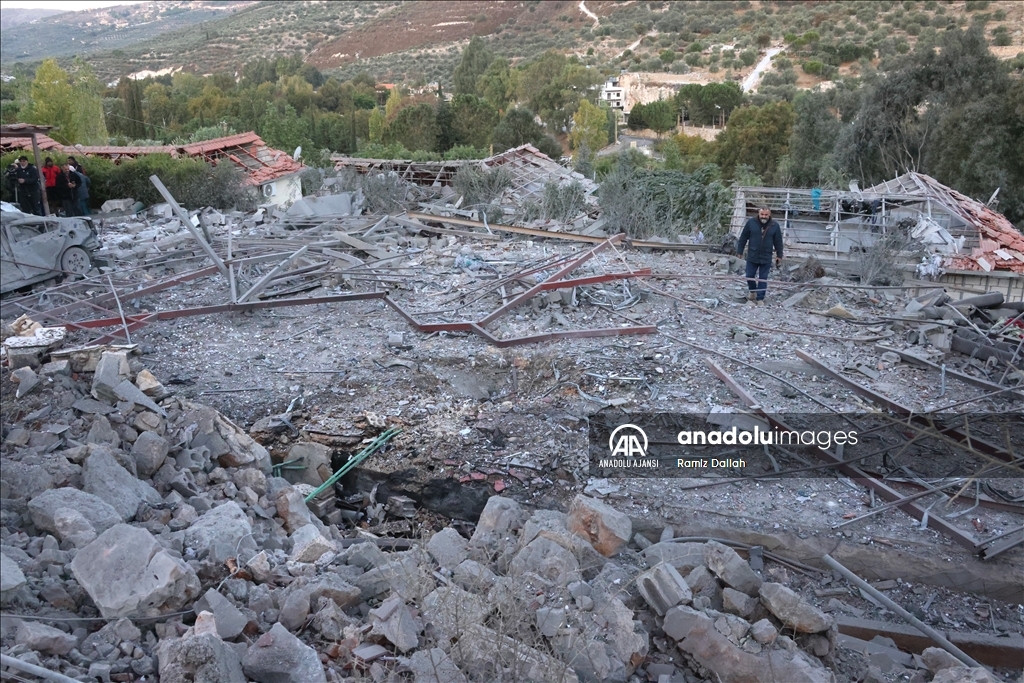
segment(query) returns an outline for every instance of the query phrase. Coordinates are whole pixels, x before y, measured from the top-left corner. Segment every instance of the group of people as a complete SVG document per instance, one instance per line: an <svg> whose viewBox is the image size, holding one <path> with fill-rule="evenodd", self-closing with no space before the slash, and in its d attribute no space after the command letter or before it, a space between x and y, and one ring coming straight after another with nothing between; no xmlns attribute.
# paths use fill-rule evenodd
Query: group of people
<svg viewBox="0 0 1024 683"><path fill-rule="evenodd" d="M42 169L38 169L23 155L7 170L6 177L9 188L15 201L25 213L43 215L41 189L46 192L47 203L51 214L69 216L90 215L89 202L91 180L74 157L68 157L66 163L61 166L55 165L51 158L46 157ZM40 188L40 170L46 186Z"/></svg>

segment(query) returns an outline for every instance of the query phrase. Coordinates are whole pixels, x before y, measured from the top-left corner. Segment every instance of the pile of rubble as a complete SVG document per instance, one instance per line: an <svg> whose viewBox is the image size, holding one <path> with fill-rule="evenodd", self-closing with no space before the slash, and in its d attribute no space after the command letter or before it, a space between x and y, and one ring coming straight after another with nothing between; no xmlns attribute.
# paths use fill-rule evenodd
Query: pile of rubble
<svg viewBox="0 0 1024 683"><path fill-rule="evenodd" d="M631 518L600 501L577 495L566 513L541 509L528 512L512 499L492 496L471 534L449 527L402 550L386 551L384 540L317 517L305 501L313 487L274 476L269 452L216 410L175 397L144 367L133 349L96 348L11 373L22 396L16 408L5 385L4 413L15 417L4 433L0 541L2 545L2 641L5 666L43 668L80 681L132 681L157 675L166 683L193 681L280 683L374 679L443 683L462 681L787 681L830 682L837 638L832 619L785 585L788 572L780 566L765 567L761 552L750 551L750 563L722 542L673 539L669 529L656 544L634 533ZM992 680L984 669L967 669L940 650L921 659L943 683ZM41 408L25 414L34 398Z"/></svg>

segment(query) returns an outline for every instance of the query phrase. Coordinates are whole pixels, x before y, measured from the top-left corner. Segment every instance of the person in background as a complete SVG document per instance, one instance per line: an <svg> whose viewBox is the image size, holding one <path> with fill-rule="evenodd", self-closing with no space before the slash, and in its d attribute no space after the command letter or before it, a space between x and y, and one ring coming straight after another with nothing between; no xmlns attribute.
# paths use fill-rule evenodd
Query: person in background
<svg viewBox="0 0 1024 683"><path fill-rule="evenodd" d="M52 158L48 157L44 161L44 165L41 170L45 180L45 189L47 201L51 213L56 214L59 204L56 183L57 176L60 172L60 168L54 164Z"/></svg>
<svg viewBox="0 0 1024 683"><path fill-rule="evenodd" d="M74 172L78 175L77 185L78 195L77 215L84 216L90 215L89 203L91 180L86 174L82 165L77 165Z"/></svg>
<svg viewBox="0 0 1024 683"><path fill-rule="evenodd" d="M40 199L39 174L38 169L28 161L27 155L19 157L15 176L19 187L19 202L23 212L42 216L42 209Z"/></svg>
<svg viewBox="0 0 1024 683"><path fill-rule="evenodd" d="M745 247L749 246L746 257L746 267L745 274L748 286L748 301L763 306L767 288L767 281L772 262L773 248L776 254L775 264L780 267L783 256L783 237L779 224L771 218L771 210L767 207L760 207L757 217L751 217L744 225L736 246L736 255L743 255Z"/></svg>
<svg viewBox="0 0 1024 683"><path fill-rule="evenodd" d="M71 167L69 163L65 163L62 167L62 171L63 181L59 176L58 181L58 187L63 183L61 198L65 216L70 217L78 215L77 211L78 205L78 175Z"/></svg>

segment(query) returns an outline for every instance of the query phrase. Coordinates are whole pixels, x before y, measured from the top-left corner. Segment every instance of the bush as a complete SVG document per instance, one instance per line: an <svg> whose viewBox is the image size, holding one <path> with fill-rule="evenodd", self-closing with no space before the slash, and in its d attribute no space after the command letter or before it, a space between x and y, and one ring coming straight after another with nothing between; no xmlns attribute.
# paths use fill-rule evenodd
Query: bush
<svg viewBox="0 0 1024 683"><path fill-rule="evenodd" d="M149 206L165 201L148 178L153 175L158 176L180 205L188 209L196 209L209 206L225 210L236 208L244 211L254 208L259 200L253 187L245 184L246 177L243 171L228 161L214 167L203 161L189 158L175 159L166 154L150 154L116 164L111 160L95 157L79 158L90 180L90 207L97 208L110 199L133 198ZM24 152L20 151L3 156L4 169ZM66 162L66 155L47 153L43 157L50 156L58 166Z"/></svg>
<svg viewBox="0 0 1024 683"><path fill-rule="evenodd" d="M453 187L456 193L463 197L463 207L467 208L491 204L501 196L503 192L512 185L512 177L508 169L501 167L490 169L485 169L476 164L468 164L459 168L453 180Z"/></svg>
<svg viewBox="0 0 1024 683"><path fill-rule="evenodd" d="M561 184L555 181L549 181L545 183L541 206L544 218L561 222L568 222L580 214L584 210L586 193L581 183L574 179L571 183Z"/></svg>
<svg viewBox="0 0 1024 683"><path fill-rule="evenodd" d="M820 75L824 67L822 62L815 60L805 62L802 66L802 70L806 73L812 75Z"/></svg>

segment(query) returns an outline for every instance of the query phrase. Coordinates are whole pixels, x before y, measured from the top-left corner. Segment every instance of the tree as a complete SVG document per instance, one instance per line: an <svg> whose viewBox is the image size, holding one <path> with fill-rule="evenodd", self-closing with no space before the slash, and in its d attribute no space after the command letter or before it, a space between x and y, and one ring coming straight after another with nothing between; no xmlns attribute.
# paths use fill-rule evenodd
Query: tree
<svg viewBox="0 0 1024 683"><path fill-rule="evenodd" d="M495 58L489 65L484 73L478 78L476 86L476 93L485 99L500 113L504 113L514 100L519 81L520 72L511 68L509 61L503 58Z"/></svg>
<svg viewBox="0 0 1024 683"><path fill-rule="evenodd" d="M758 175L766 178L773 176L781 157L787 153L792 132L794 116L793 107L787 101L756 107L747 107L736 110L730 118L728 127L717 137L717 160L725 177L731 177L737 165L743 163L750 165Z"/></svg>
<svg viewBox="0 0 1024 683"><path fill-rule="evenodd" d="M296 111L300 115L304 113L308 107L312 105L315 99L315 95L313 86L299 75L292 75L288 76L282 76L278 84L279 91L285 99Z"/></svg>
<svg viewBox="0 0 1024 683"><path fill-rule="evenodd" d="M577 150L584 146L591 150L598 150L605 146L607 138L606 124L607 116L604 109L594 105L587 101L583 100L573 117L573 126L569 136L571 147Z"/></svg>
<svg viewBox="0 0 1024 683"><path fill-rule="evenodd" d="M540 125L536 122L534 113L528 109L516 106L508 111L493 132L492 137L496 150L504 151L528 143L532 143L544 135L543 130Z"/></svg>
<svg viewBox="0 0 1024 683"><path fill-rule="evenodd" d="M425 103L421 103L402 109L386 128L383 141L387 144L397 143L412 151L422 150L427 151L436 151L439 129L433 107Z"/></svg>
<svg viewBox="0 0 1024 683"><path fill-rule="evenodd" d="M61 69L53 59L46 59L39 67L31 86L31 107L28 115L35 123L57 126L57 130L51 136L68 144L106 144L107 135L100 92L100 86L91 69L83 61L75 60L70 73Z"/></svg>
<svg viewBox="0 0 1024 683"><path fill-rule="evenodd" d="M794 102L794 124L789 146L790 168L794 183L801 186L808 186L819 184L822 167L831 165L831 154L842 126L832 113L828 105L828 94L812 91L801 93Z"/></svg>
<svg viewBox="0 0 1024 683"><path fill-rule="evenodd" d="M451 103L452 129L454 135L455 145L468 145L478 148L486 148L490 143L492 132L499 121L499 115L495 108L485 100L474 95L459 94L455 96Z"/></svg>
<svg viewBox="0 0 1024 683"><path fill-rule="evenodd" d="M386 121L389 123L395 118L402 104L402 97L397 87L395 87L390 92L385 105L384 112Z"/></svg>
<svg viewBox="0 0 1024 683"><path fill-rule="evenodd" d="M656 132L659 136L676 126L677 118L677 111L673 101L665 100L660 100L650 104L646 107L646 120L648 127Z"/></svg>
<svg viewBox="0 0 1024 683"><path fill-rule="evenodd" d="M375 108L370 112L368 123L368 138L371 143L382 143L385 129L385 113L379 108Z"/></svg>
<svg viewBox="0 0 1024 683"><path fill-rule="evenodd" d="M266 142L268 146L283 150L291 154L293 150L300 146L311 151L315 146L309 136L309 123L307 119L299 116L291 105L283 101L278 101L269 106L261 124L260 135Z"/></svg>
<svg viewBox="0 0 1024 683"><path fill-rule="evenodd" d="M118 94L122 101L124 110L124 117L121 123L120 128L127 137L134 139L140 139L146 136L141 84L136 80L122 77L118 84Z"/></svg>
<svg viewBox="0 0 1024 683"><path fill-rule="evenodd" d="M453 74L454 94L475 94L477 90L477 79L484 74L494 57L492 52L488 49L482 38L474 36L464 50L460 61Z"/></svg>

